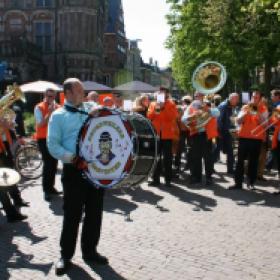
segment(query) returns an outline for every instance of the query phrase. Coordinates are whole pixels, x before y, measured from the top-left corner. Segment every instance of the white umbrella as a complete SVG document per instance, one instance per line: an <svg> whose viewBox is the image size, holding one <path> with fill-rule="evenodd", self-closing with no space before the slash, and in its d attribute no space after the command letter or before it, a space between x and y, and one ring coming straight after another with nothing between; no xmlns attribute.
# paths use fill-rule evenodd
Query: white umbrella
<svg viewBox="0 0 280 280"><path fill-rule="evenodd" d="M87 91L112 91L112 88L109 87L105 85L97 83L98 82L90 81L84 81L83 83L82 81L84 88L84 90Z"/></svg>
<svg viewBox="0 0 280 280"><path fill-rule="evenodd" d="M31 92L42 93L46 92L47 89L51 89L55 91L62 91L63 89L61 85L56 84L52 82L46 81L34 81L36 82L32 82L24 84L20 86L21 91L25 93L26 92Z"/></svg>
<svg viewBox="0 0 280 280"><path fill-rule="evenodd" d="M118 86L113 89L116 91L128 91L145 92L153 92L158 90L157 88L149 84L139 81L132 81Z"/></svg>

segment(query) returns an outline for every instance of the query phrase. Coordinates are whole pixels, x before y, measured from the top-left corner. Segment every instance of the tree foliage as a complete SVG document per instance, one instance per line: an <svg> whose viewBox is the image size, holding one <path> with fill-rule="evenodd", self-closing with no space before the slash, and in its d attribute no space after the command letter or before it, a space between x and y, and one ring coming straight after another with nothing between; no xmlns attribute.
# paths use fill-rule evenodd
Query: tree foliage
<svg viewBox="0 0 280 280"><path fill-rule="evenodd" d="M280 36L279 32L280 28L280 0L275 1L271 0L209 0L205 1L195 0L166 0L170 5L170 12L167 17L171 30L171 34L167 42L167 46L171 49L173 54L172 67L176 78L181 86L187 89L191 88L191 77L194 70L200 63L206 60L215 60L225 65L229 74L229 85L234 85L241 89L248 89L249 76L253 76L256 66L260 67L265 66L265 76L268 90L270 85L271 75L270 71L271 67L276 65L280 59Z"/></svg>

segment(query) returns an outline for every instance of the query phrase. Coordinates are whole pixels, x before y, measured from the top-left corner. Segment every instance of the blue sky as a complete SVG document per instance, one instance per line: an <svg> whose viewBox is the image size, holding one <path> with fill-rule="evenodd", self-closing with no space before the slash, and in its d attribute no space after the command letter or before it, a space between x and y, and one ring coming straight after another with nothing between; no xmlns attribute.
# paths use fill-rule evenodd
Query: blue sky
<svg viewBox="0 0 280 280"><path fill-rule="evenodd" d="M123 4L125 27L126 35L128 39L141 39L139 46L142 51L141 55L144 61L148 62L150 57L158 61L159 67L166 67L172 58L169 50L165 49L164 43L169 34L169 27L165 19L165 16L168 12L168 6L165 2L165 0L122 0Z"/></svg>

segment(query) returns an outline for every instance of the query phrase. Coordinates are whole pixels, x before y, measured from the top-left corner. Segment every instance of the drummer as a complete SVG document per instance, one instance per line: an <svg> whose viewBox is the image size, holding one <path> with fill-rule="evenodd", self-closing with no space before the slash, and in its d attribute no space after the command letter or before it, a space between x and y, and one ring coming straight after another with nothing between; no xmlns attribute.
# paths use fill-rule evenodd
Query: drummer
<svg viewBox="0 0 280 280"><path fill-rule="evenodd" d="M103 207L104 189L96 189L82 176L81 167L85 166L86 162L76 155L76 144L79 132L88 115L90 108L87 103L83 102L84 98L84 89L80 80L75 78L70 78L64 81L65 105L53 113L49 122L47 144L50 152L54 157L63 162L63 168L62 181L64 196L64 216L60 242L61 252L61 257L55 267L57 275L63 275L69 268L71 264L71 260L74 254L79 225L84 211L83 226L81 240L81 246L83 259L87 262L101 264L108 264L108 259L97 252L97 247L100 237ZM93 110L90 114L94 114Z"/></svg>

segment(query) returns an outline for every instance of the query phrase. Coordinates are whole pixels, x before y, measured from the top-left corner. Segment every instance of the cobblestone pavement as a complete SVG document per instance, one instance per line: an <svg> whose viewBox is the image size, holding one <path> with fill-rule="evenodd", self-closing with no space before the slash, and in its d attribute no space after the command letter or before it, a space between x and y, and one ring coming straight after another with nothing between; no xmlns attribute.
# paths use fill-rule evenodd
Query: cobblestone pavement
<svg viewBox="0 0 280 280"><path fill-rule="evenodd" d="M276 189L278 182L276 175L265 176L271 181L257 187L256 191L243 190L237 191L228 191L227 187L232 184L232 179L225 174L225 166L219 163L216 167L219 173L215 175L215 184L210 187L201 186L191 187L186 182L187 173L182 173L182 178L178 179L174 187L148 187L146 183L135 189L124 192L117 190L108 191L106 196L102 235L99 250L103 254L110 258L110 266L89 266L82 261L80 248L78 240L76 253L73 259L74 264L68 274L59 279L98 279L111 280L118 279L141 280L222 279L262 279L269 280L280 279L279 261L280 257L279 245L280 241L280 197L272 194ZM29 217L27 221L8 225L4 216L0 215L0 279L26 280L31 279L57 279L54 272L54 262L59 258L59 241L62 219L62 200L58 196L49 204L44 201L39 180L22 183L22 196L31 203L31 207L22 209ZM60 181L60 174L57 178L57 188L61 190Z"/></svg>

